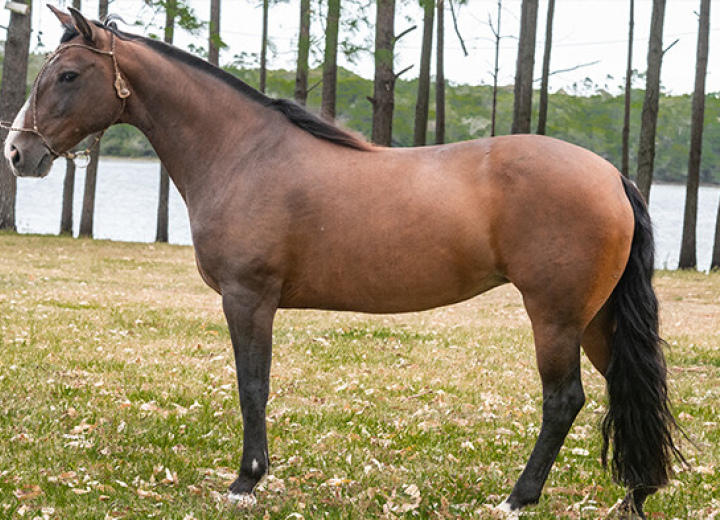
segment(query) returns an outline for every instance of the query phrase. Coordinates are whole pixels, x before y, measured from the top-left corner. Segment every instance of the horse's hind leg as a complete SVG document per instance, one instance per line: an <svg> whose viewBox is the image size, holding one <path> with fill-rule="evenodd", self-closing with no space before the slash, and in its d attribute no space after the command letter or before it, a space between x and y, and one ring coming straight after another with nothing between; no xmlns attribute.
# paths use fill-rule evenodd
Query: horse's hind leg
<svg viewBox="0 0 720 520"><path fill-rule="evenodd" d="M537 503L550 470L578 413L584 404L585 396L582 388L580 366L580 349L581 331L578 327L566 325L555 325L536 318L533 323L538 364L543 388L543 414L541 430L538 439L527 464L508 499L501 507L508 512L517 511L527 505Z"/></svg>

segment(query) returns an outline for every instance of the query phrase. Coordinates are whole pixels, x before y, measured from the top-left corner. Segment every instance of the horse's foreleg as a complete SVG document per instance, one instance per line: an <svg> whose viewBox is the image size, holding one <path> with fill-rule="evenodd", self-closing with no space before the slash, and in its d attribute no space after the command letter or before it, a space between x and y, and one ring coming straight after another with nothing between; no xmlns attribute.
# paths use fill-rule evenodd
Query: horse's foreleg
<svg viewBox="0 0 720 520"><path fill-rule="evenodd" d="M229 488L228 498L244 506L249 506L255 503L254 488L267 473L269 469L269 460L266 427L266 407L269 394L269 387L272 349L272 325L278 301L256 292L237 288L223 288L223 307L229 328L233 346L244 429L242 460L238 478Z"/></svg>
<svg viewBox="0 0 720 520"><path fill-rule="evenodd" d="M576 332L550 327L539 327L535 326L535 338L538 364L543 386L543 414L541 430L538 439L527 464L511 494L502 507L506 512L518 511L526 505L537 503L550 470L578 413L582 407L585 399L581 381L579 352L580 344L580 335Z"/></svg>

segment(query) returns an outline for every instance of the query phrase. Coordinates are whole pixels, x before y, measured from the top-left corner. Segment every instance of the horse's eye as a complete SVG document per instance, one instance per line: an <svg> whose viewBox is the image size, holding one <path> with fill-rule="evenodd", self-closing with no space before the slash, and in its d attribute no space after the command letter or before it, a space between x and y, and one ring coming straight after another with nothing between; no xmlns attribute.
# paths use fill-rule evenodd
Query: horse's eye
<svg viewBox="0 0 720 520"><path fill-rule="evenodd" d="M61 73L58 79L58 82L63 83L70 83L74 81L78 76L78 73L74 72L63 72L65 73Z"/></svg>

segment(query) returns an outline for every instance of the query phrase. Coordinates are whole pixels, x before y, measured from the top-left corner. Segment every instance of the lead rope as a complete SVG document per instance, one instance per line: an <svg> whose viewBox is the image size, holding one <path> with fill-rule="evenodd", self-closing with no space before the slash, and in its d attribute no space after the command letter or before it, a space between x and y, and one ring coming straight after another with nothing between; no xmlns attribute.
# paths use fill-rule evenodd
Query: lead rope
<svg viewBox="0 0 720 520"><path fill-rule="evenodd" d="M0 122L0 127L12 131L33 133L38 136L52 155L74 161L80 157L85 160L77 166L83 168L89 164L91 152L98 144L110 126L114 125L122 115L126 106L126 99L132 94L120 72L116 55L116 43L115 35L111 33L111 50L107 51L77 43L61 46L48 56L39 73L34 83L31 104L33 119L33 128L17 128L5 122ZM106 55L112 58L115 75L114 86L118 97L121 101L121 107L115 119L103 130L95 135L95 139L85 150L77 152L69 151L60 153L55 150L39 129L37 115L37 101L39 93L39 83L49 64L60 52L69 48L83 48L99 54Z"/></svg>

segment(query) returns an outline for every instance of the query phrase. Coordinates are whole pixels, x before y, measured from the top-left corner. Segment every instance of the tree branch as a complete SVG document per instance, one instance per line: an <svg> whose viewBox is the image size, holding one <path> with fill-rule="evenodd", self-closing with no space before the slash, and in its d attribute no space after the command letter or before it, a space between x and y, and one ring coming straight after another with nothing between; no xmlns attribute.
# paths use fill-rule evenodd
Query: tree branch
<svg viewBox="0 0 720 520"><path fill-rule="evenodd" d="M414 30L417 29L417 25L414 25L400 33L400 34L394 37L393 44L394 45L398 40Z"/></svg>
<svg viewBox="0 0 720 520"><path fill-rule="evenodd" d="M454 7L453 0L449 0L449 3L454 26L455 32L458 38L465 57L469 55L464 41L460 33L457 21L456 13Z"/></svg>
<svg viewBox="0 0 720 520"><path fill-rule="evenodd" d="M663 51L663 57L667 51L668 51L679 42L679 39L676 39L675 41L666 48Z"/></svg>
<svg viewBox="0 0 720 520"><path fill-rule="evenodd" d="M309 94L309 93L323 83L322 79L320 80L312 86L307 89L307 93Z"/></svg>
<svg viewBox="0 0 720 520"><path fill-rule="evenodd" d="M395 79L398 79L400 75L401 75L410 70L415 65L411 65L407 67L399 72L395 74Z"/></svg>
<svg viewBox="0 0 720 520"><path fill-rule="evenodd" d="M602 60L595 60L595 61L583 64L578 65L570 68L553 71L548 74L550 76L563 73L572 71L577 70L581 68L588 67L596 64L600 62ZM533 80L539 82L540 78Z"/></svg>

